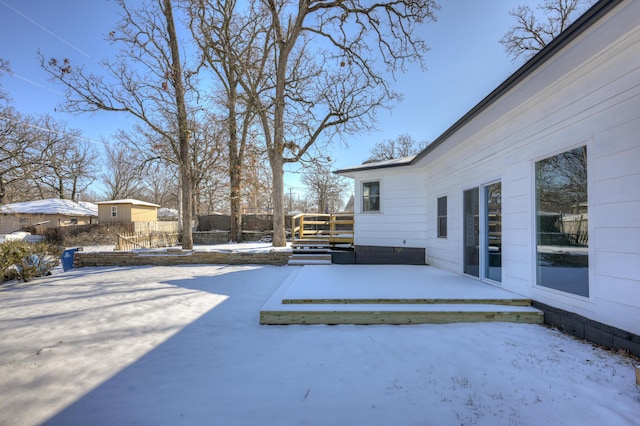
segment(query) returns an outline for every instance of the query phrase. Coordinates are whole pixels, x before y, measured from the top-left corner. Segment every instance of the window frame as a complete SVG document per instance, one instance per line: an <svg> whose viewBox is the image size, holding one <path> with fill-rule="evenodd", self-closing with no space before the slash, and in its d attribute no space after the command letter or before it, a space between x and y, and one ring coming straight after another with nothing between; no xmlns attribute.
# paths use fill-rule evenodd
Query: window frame
<svg viewBox="0 0 640 426"><path fill-rule="evenodd" d="M114 218L117 217L118 217L117 214L117 206L111 206L111 213L110 217Z"/></svg>
<svg viewBox="0 0 640 426"><path fill-rule="evenodd" d="M586 267L587 271L586 296L564 289L557 288L552 285L545 285L540 282L540 272L538 266L539 247L538 235L540 231L538 210L540 209L539 204L537 178L537 171L538 163L552 159L580 148L585 148L587 153L593 152L592 140L586 140L572 145L568 145L556 150L550 151L531 159L531 203L532 207L531 216L531 242L532 276L533 280L532 285L536 290L541 290L545 292L551 292L575 303L578 301L587 303L583 306L589 306L590 301L593 297L593 290L592 286L595 281L593 262L594 256L594 252L593 245L587 243L587 263ZM592 169L593 171L592 155L588 155L585 163L586 171L586 198L587 214L591 207L593 180ZM594 236L592 224L588 221L587 228L587 235Z"/></svg>
<svg viewBox="0 0 640 426"><path fill-rule="evenodd" d="M444 196L438 197L436 203L436 228L437 238L446 239L448 238L448 219L447 221L448 213L448 198L445 194ZM441 203L442 199L444 202L444 212L441 211Z"/></svg>
<svg viewBox="0 0 640 426"><path fill-rule="evenodd" d="M370 180L363 180L360 185L361 195L361 207L360 209L362 213L367 214L373 214L380 213L382 210L381 194L382 188L382 184L381 179L372 179ZM378 193L372 196L370 195L365 198L365 185L375 183L378 187ZM370 206L371 204L370 200L377 197L378 202L377 203L377 209L365 209L365 206ZM369 200L369 202L365 202L365 199Z"/></svg>

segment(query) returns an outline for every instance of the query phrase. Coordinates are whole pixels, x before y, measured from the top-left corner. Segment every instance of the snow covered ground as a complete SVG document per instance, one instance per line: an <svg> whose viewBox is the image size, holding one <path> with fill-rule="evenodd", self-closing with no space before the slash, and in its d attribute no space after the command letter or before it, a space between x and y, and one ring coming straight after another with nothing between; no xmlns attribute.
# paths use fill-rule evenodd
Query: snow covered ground
<svg viewBox="0 0 640 426"><path fill-rule="evenodd" d="M640 387L636 386L632 359L596 348L543 326L505 323L392 326L388 325L362 326L260 326L259 309L297 267L196 265L176 267L80 268L32 281L0 286L0 425L127 425L438 425L461 424L496 425L640 425ZM369 279L375 282L375 267Z"/></svg>

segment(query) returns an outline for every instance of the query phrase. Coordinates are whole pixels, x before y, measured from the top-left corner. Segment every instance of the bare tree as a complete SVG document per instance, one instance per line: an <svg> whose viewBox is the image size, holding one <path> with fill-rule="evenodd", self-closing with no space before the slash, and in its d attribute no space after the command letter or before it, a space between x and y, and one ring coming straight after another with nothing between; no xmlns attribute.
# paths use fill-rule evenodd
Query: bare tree
<svg viewBox="0 0 640 426"><path fill-rule="evenodd" d="M168 163L161 161L155 161L147 164L146 171L142 177L142 192L143 196L141 198L158 205L169 208L177 208L179 201L177 195L179 191L178 189L177 168L174 164Z"/></svg>
<svg viewBox="0 0 640 426"><path fill-rule="evenodd" d="M389 160L415 155L422 151L427 146L428 142L424 141L420 142L416 142L413 137L407 134L401 134L395 139L387 139L379 142L371 149L369 158L364 162L366 163Z"/></svg>
<svg viewBox="0 0 640 426"><path fill-rule="evenodd" d="M4 74L10 74L12 73L9 61L6 60L2 58L0 58L0 77ZM1 84L0 85L0 101L7 102L11 101L10 100L9 95L5 92Z"/></svg>
<svg viewBox="0 0 640 426"><path fill-rule="evenodd" d="M246 159L244 167L242 189L244 204L248 207L249 211L264 213L270 212L272 207L271 178L271 174L269 170L265 165L268 161L265 153L255 142L247 147Z"/></svg>
<svg viewBox="0 0 640 426"><path fill-rule="evenodd" d="M226 149L225 141L226 133L224 128L213 114L205 114L201 110L189 109L188 114L188 125L190 138L189 145L191 165L191 193L193 197L192 206L192 217L197 223L197 215L200 210L200 203L205 187L210 187L208 180L220 180L221 173L227 174ZM147 158L149 164L160 162L174 165L179 171L179 164L174 154L170 141L160 137L154 132L150 132L140 126L136 126L133 131L126 133L131 145L137 147Z"/></svg>
<svg viewBox="0 0 640 426"><path fill-rule="evenodd" d="M371 127L377 109L399 98L391 89L386 79L387 74L376 68L376 64L384 66L392 73L403 70L408 61L421 61L427 45L416 36L415 26L434 18L434 12L439 6L432 0L404 0L372 2L361 0L314 1L310 0L261 0L269 12L268 33L273 39L273 87L268 96L257 96L253 98L258 108L273 177L274 229L273 246L280 247L286 245L284 214L284 192L283 167L285 163L299 161L319 140L330 141L335 134L357 132Z"/></svg>
<svg viewBox="0 0 640 426"><path fill-rule="evenodd" d="M99 155L94 145L90 142L86 140L81 139L72 145L67 153L67 157L71 160L66 166L68 179L70 184L70 195L72 200L78 200L81 194L85 192L96 179Z"/></svg>
<svg viewBox="0 0 640 426"><path fill-rule="evenodd" d="M106 163L103 170L99 177L106 190L105 195L107 199L112 200L131 198L136 198L141 194L143 186L143 161L138 151L129 149L127 144L120 143L116 146L106 146ZM123 133L119 134L124 137Z"/></svg>
<svg viewBox="0 0 640 426"><path fill-rule="evenodd" d="M243 92L247 90L257 96L269 84L266 66L272 53L272 43L268 28L263 25L268 18L267 12L258 1L249 1L241 11L235 0L193 0L191 4L190 12L192 33L202 52L202 61L214 75L218 94L215 104L224 109L227 144L231 221L230 240L239 242L242 238L242 224L241 211L244 162L251 129L256 113L250 100Z"/></svg>
<svg viewBox="0 0 640 426"><path fill-rule="evenodd" d="M303 184L307 187L309 201L315 205L317 213L325 213L336 212L342 209L344 205L344 193L349 189L349 184L344 177L333 174L331 170L333 162L325 162L315 161L306 166L302 173L301 180Z"/></svg>
<svg viewBox="0 0 640 426"><path fill-rule="evenodd" d="M31 123L31 117L25 116L14 109L11 105L11 100L0 84L0 100L3 104L0 108L0 204L5 204L8 200L15 201L21 201L10 196L11 193L21 194L25 195L29 192L16 187L28 185L30 173L34 168L33 160L38 158L40 153L35 148L38 138ZM10 63L0 57L0 76L11 73Z"/></svg>
<svg viewBox="0 0 640 426"><path fill-rule="evenodd" d="M23 166L27 163L27 159L32 153L30 145L34 142L29 138L25 137L28 133L23 121L24 117L11 107L6 107L2 109L2 116L0 120L0 205L7 202L7 193L11 185L20 180L26 178Z"/></svg>
<svg viewBox="0 0 640 426"><path fill-rule="evenodd" d="M41 67L66 88L66 101L62 108L71 112L93 112L98 110L128 113L168 143L179 166L181 186L184 194L182 211L184 230L182 242L183 248L189 249L193 247L191 228L193 207L191 161L189 157L189 134L186 104L192 93L189 83L192 73L184 70L180 56L171 0L148 0L139 5L137 9L130 9L123 0L116 0L122 9L122 18L115 30L109 34L110 39L123 45L115 61L104 60L102 64L108 77L86 73L82 67L74 67L68 58L47 60L40 54Z"/></svg>
<svg viewBox="0 0 640 426"><path fill-rule="evenodd" d="M97 169L97 162L99 155L94 146L88 141L81 139L81 134L79 130L67 128L65 124L55 120L48 114L37 119L36 126L39 130L40 136L37 149L41 152L40 166L32 178L42 197L53 196L62 199L66 198L76 200L79 194L84 191L94 182Z"/></svg>
<svg viewBox="0 0 640 426"><path fill-rule="evenodd" d="M545 0L535 8L539 11L537 15L529 5L522 5L508 12L517 21L503 37L500 42L514 62L520 57L529 58L542 49L552 40L563 31L582 13L589 7L594 4L596 0Z"/></svg>
<svg viewBox="0 0 640 426"><path fill-rule="evenodd" d="M52 148L58 139L52 138L50 130L43 126L41 121L30 116L20 114L11 107L4 107L1 112L0 124L0 203L6 202L9 192L17 196L10 198L14 201L27 199L38 193L37 188L34 184L38 177L42 175L45 156Z"/></svg>

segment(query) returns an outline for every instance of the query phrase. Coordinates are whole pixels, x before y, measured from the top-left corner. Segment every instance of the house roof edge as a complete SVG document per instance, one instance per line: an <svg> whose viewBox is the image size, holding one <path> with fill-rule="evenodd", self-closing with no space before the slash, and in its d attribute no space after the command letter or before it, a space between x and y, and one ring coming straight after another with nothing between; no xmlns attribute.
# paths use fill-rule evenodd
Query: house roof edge
<svg viewBox="0 0 640 426"><path fill-rule="evenodd" d="M418 162L445 141L453 134L491 105L519 83L552 58L568 44L597 22L614 8L626 0L600 0L579 17L564 31L555 38L539 52L527 61L496 88L446 130L432 142L428 145L409 162L397 164L373 164L369 167L362 165L334 171L335 174L340 174L393 167L410 166Z"/></svg>

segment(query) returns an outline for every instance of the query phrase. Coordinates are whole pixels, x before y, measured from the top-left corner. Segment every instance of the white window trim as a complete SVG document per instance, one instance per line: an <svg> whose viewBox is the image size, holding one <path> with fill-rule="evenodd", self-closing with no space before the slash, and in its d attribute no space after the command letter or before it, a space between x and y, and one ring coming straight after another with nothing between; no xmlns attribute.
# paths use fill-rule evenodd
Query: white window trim
<svg viewBox="0 0 640 426"><path fill-rule="evenodd" d="M450 202L448 194L443 194L436 197L436 210L435 214L436 218L436 238L439 239L444 240L448 239L449 235L449 222L450 210L449 206ZM445 205L447 212L445 216L447 220L446 232L446 236L440 236L439 221L440 218L438 208L439 210L438 202L441 198L445 198Z"/></svg>
<svg viewBox="0 0 640 426"><path fill-rule="evenodd" d="M361 214L367 214L365 215L374 214L382 214L383 210L383 178L373 178L371 179L364 179L359 182L358 191L358 205L359 203L358 210ZM365 183L369 183L372 182L378 182L379 186L379 209L374 211L364 211L363 200L364 195L363 187Z"/></svg>
<svg viewBox="0 0 640 426"><path fill-rule="evenodd" d="M588 251L589 261L588 273L589 281L589 296L586 297L543 286L537 285L537 240L536 183L536 163L554 156L585 146L587 147L587 187L588 209L592 210L594 180L593 176L594 162L593 150L592 138L574 144L564 146L537 156L531 159L529 168L530 178L530 196L529 200L530 206L530 252L531 266L530 270L531 286L534 295L542 300L552 294L552 300L564 302L571 306L575 306L590 310L595 303L595 267L591 260L595 258L595 243L591 244L595 239L595 233L593 221L588 221L589 243Z"/></svg>

